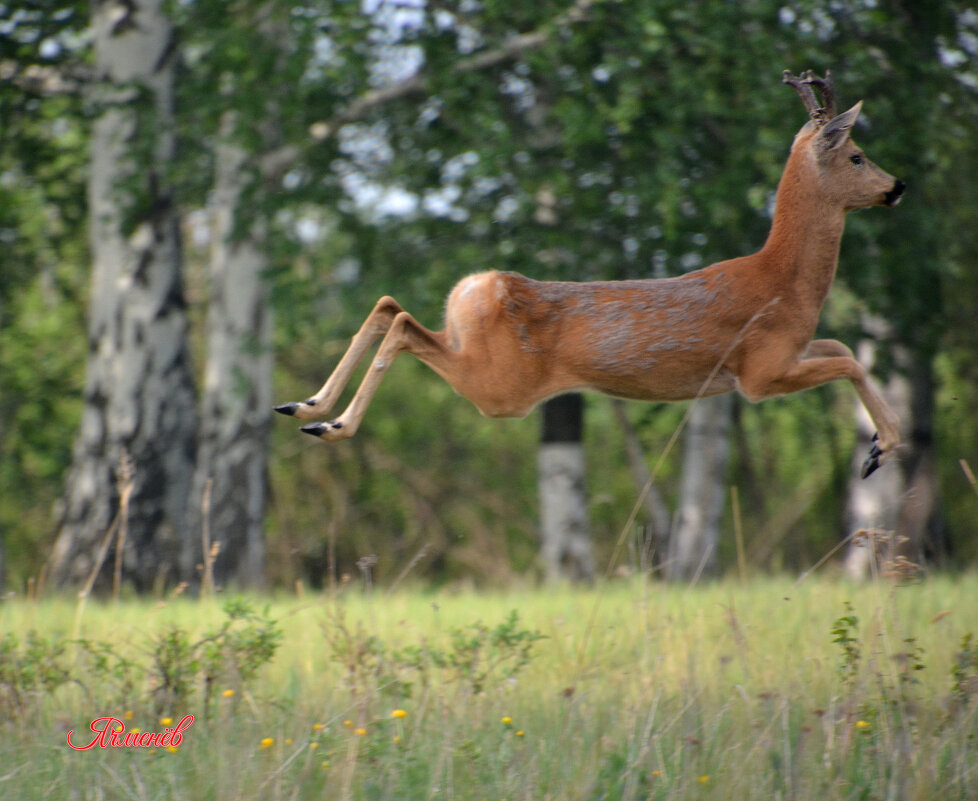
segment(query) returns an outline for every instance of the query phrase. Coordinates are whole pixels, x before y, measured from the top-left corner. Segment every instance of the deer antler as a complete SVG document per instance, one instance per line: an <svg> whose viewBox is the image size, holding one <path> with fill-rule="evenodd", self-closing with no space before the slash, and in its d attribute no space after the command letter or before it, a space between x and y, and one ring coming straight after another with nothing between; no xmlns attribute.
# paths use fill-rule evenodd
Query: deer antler
<svg viewBox="0 0 978 801"><path fill-rule="evenodd" d="M801 98L812 120L820 126L836 116L836 111L834 89L830 71L826 71L824 78L816 76L811 70L804 71L800 76L795 76L786 69L783 74L783 83L790 85L795 89ZM818 101L813 87L817 88L822 98L822 106Z"/></svg>
<svg viewBox="0 0 978 801"><path fill-rule="evenodd" d="M809 69L804 77L805 83L818 89L822 97L822 108L820 109L825 122L833 118L837 115L834 87L830 70L826 70L824 78L820 78Z"/></svg>

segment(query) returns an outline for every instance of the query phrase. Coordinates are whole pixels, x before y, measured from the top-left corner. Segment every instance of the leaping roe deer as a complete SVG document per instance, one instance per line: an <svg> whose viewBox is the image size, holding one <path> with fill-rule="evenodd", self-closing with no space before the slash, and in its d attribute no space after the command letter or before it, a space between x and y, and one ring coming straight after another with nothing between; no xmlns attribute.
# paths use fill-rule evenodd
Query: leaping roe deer
<svg viewBox="0 0 978 801"><path fill-rule="evenodd" d="M737 391L753 402L847 378L853 385L879 431L861 471L866 478L899 443L898 420L846 345L834 340L813 338L819 314L835 275L846 212L864 207L897 205L905 185L872 163L849 137L862 106L861 102L837 116L830 74L821 79L809 71L797 77L785 70L783 81L797 90L811 118L797 133L779 185L772 228L763 249L752 255L726 260L676 278L587 283L539 282L511 272L487 272L463 278L448 296L443 332L426 330L390 296L379 299L324 387L306 401L279 405L275 411L307 421L327 416L356 367L376 338L384 338L354 398L339 418L303 426L302 431L330 442L354 435L382 378L400 352L414 354L489 417L523 417L543 400L570 390L592 390L622 398L647 401L679 401Z"/></svg>

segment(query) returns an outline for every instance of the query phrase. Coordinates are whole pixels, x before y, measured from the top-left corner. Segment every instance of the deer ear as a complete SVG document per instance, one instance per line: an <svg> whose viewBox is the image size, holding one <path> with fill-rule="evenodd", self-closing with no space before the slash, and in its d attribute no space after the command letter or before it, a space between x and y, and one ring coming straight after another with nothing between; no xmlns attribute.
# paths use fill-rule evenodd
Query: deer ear
<svg viewBox="0 0 978 801"><path fill-rule="evenodd" d="M836 149L843 145L849 137L851 130L859 116L863 101L859 101L850 109L828 121L819 132L815 140L816 146L823 152L828 152Z"/></svg>

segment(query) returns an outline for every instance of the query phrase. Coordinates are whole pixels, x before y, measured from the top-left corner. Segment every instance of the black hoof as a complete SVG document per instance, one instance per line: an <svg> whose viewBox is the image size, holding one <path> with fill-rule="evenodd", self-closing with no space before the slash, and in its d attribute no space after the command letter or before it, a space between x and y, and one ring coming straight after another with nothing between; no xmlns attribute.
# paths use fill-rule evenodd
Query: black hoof
<svg viewBox="0 0 978 801"><path fill-rule="evenodd" d="M863 463L860 474L862 479L866 479L870 475L877 469L879 468L880 464L878 456L870 455Z"/></svg>
<svg viewBox="0 0 978 801"><path fill-rule="evenodd" d="M881 466L879 459L883 452L879 447L877 443L878 439L878 433L876 433L873 438L869 454L862 466L860 474L862 479L865 479Z"/></svg>
<svg viewBox="0 0 978 801"><path fill-rule="evenodd" d="M294 416L295 413L300 404L294 402L290 402L274 407L274 411L287 416Z"/></svg>
<svg viewBox="0 0 978 801"><path fill-rule="evenodd" d="M329 431L341 429L344 424L334 421L333 422L323 423L322 422L314 423L301 427L301 431L313 436L319 437Z"/></svg>

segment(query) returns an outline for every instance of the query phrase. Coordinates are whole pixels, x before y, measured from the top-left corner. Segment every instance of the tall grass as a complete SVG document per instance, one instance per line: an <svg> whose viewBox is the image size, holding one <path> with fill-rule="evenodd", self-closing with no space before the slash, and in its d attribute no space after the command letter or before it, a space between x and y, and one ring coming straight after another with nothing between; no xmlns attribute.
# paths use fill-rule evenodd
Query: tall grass
<svg viewBox="0 0 978 801"><path fill-rule="evenodd" d="M410 590L262 600L283 635L281 648L253 681L215 688L216 701L204 715L202 686L179 700L180 708L159 709L149 662L160 633L178 629L198 638L221 625L221 601L89 603L79 621L67 600L7 601L0 605L0 634L102 641L144 668L124 702L111 664L99 666L72 645L61 658L73 671L72 680L37 696L29 707L5 710L0 729L0 797L104 799L725 799L978 799L978 658L962 640L978 627L978 586L974 576L934 577L908 587L882 582L861 586L826 579L730 581L684 589L630 579L581 589L529 589L490 593ZM93 719L111 714L144 731L162 731L160 720L188 713L198 716L178 749L68 749L65 734L72 728L78 743Z"/></svg>

